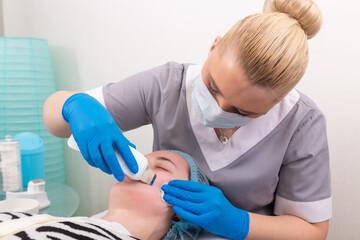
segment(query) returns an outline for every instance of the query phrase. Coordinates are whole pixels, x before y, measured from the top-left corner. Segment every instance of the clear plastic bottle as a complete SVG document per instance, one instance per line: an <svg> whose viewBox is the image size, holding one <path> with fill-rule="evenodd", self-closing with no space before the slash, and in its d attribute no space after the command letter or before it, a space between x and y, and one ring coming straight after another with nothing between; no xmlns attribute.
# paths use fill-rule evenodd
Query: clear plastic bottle
<svg viewBox="0 0 360 240"><path fill-rule="evenodd" d="M0 192L13 191L22 191L22 179L21 162L20 145L18 139L13 139L8 135L4 139L0 140Z"/></svg>

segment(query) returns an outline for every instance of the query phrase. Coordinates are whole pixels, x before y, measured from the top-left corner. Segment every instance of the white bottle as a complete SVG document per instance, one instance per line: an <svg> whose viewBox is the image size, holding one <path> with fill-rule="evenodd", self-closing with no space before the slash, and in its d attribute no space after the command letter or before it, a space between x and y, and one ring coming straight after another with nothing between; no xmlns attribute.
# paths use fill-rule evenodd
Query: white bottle
<svg viewBox="0 0 360 240"><path fill-rule="evenodd" d="M152 185L154 181L156 178L156 174L149 168L148 167L148 161L146 157L134 148L130 146L129 147L138 165L138 172L135 174L130 171L121 155L116 148L115 150L114 148L116 156L119 162L120 166L124 173L126 175L130 178L134 180L139 180L147 184ZM68 146L73 149L79 151L80 151L76 142L72 134L68 140Z"/></svg>
<svg viewBox="0 0 360 240"><path fill-rule="evenodd" d="M22 177L21 160L20 143L18 139L14 139L7 135L4 140L0 140L0 192L13 191L22 191Z"/></svg>

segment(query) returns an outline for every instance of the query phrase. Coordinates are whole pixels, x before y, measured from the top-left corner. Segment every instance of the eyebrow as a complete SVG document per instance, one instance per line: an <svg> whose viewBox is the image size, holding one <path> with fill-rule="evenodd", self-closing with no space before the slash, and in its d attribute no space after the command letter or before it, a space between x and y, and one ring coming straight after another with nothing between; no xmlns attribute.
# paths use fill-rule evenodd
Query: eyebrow
<svg viewBox="0 0 360 240"><path fill-rule="evenodd" d="M210 82L211 82L213 86L214 86L221 96L223 96L223 95L216 84L211 74L209 73ZM258 113L251 112L235 107L237 110L241 110L239 111L246 113L244 114L255 115L260 114Z"/></svg>
<svg viewBox="0 0 360 240"><path fill-rule="evenodd" d="M169 159L165 157L161 156L157 158L159 159L158 160L168 161L169 162L175 166L176 169L176 165Z"/></svg>

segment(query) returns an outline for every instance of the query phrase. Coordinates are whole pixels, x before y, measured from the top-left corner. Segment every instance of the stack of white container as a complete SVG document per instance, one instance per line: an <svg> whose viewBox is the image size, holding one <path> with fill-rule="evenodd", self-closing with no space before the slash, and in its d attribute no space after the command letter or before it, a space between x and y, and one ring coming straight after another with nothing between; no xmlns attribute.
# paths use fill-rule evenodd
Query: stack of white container
<svg viewBox="0 0 360 240"><path fill-rule="evenodd" d="M6 136L6 139L0 141L0 176L1 186L0 190L4 192L9 191L18 191L22 190L22 183L21 162L21 158L19 141L17 139L13 139L9 136Z"/></svg>

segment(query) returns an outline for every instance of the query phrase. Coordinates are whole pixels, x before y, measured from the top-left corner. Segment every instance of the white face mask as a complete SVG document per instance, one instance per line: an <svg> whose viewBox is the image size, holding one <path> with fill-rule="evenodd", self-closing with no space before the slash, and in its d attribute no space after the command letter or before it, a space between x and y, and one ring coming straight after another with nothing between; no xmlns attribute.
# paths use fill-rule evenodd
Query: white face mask
<svg viewBox="0 0 360 240"><path fill-rule="evenodd" d="M215 128L233 128L239 126L244 126L253 119L239 114L237 114L223 111L218 104L207 88L202 79L201 74L198 79L193 83L192 88L193 86L192 98L197 118L201 124L208 127Z"/></svg>

